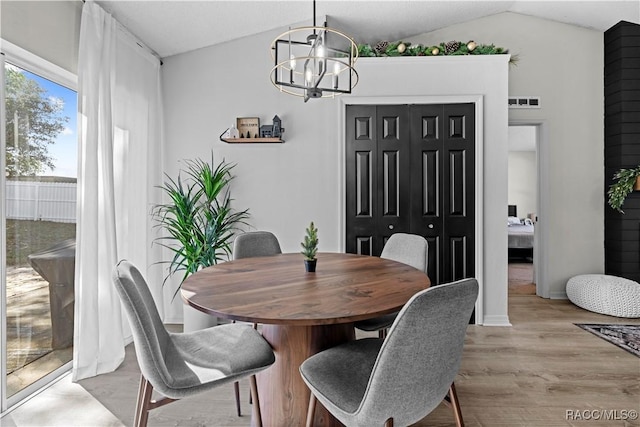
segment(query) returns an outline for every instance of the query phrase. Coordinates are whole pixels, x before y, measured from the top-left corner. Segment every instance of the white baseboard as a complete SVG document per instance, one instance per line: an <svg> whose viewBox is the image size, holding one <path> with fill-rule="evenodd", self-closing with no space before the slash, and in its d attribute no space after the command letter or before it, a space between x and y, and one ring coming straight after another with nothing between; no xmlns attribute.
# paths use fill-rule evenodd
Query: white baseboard
<svg viewBox="0 0 640 427"><path fill-rule="evenodd" d="M568 299L568 297L566 293L566 291L553 291L555 292L550 292L549 297L551 299Z"/></svg>
<svg viewBox="0 0 640 427"><path fill-rule="evenodd" d="M484 326L512 326L509 320L507 315L486 315L484 318L484 322L481 324Z"/></svg>
<svg viewBox="0 0 640 427"><path fill-rule="evenodd" d="M170 317L172 318L167 318L163 319L163 323L166 324L178 324L182 325L183 323L183 317Z"/></svg>

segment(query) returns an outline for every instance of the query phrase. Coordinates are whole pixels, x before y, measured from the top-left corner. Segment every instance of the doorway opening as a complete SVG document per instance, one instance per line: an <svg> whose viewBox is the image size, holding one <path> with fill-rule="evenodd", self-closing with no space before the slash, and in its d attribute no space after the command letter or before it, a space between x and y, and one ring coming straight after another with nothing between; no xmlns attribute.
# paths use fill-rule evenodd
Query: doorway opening
<svg viewBox="0 0 640 427"><path fill-rule="evenodd" d="M509 125L508 134L508 204L507 208L508 218L508 289L509 295L538 295L536 268L539 247L538 242L539 184L539 157L538 152L540 128L535 124Z"/></svg>

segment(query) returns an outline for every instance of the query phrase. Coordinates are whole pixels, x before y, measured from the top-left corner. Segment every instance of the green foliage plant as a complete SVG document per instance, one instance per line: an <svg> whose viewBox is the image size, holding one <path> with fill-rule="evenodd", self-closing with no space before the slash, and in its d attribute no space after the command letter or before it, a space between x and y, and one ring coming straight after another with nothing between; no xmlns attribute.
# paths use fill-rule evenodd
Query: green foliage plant
<svg viewBox="0 0 640 427"><path fill-rule="evenodd" d="M608 192L608 204L614 209L623 214L622 206L627 196L633 191L636 179L640 174L640 166L627 169L623 168L617 171L613 176L614 181L610 186Z"/></svg>
<svg viewBox="0 0 640 427"><path fill-rule="evenodd" d="M304 255L305 259L310 261L315 260L318 248L318 234L317 236L318 229L314 225L313 220L306 229L306 234L303 241L301 243L302 249L301 254Z"/></svg>
<svg viewBox="0 0 640 427"><path fill-rule="evenodd" d="M185 161L186 168L179 170L178 176L174 179L165 174L166 179L161 188L168 201L154 206L152 213L157 225L167 234L155 239L155 242L168 249L172 254L171 260L162 262L170 264L164 282L175 273L182 272L181 283L190 275L201 269L218 263L223 260L228 260L232 252L231 239L241 225L247 225L246 221L249 217L248 210L234 210L231 205L232 200L229 187L233 177L231 171L235 165L222 161L216 165L212 152L210 163L199 159ZM180 287L173 293L175 298Z"/></svg>
<svg viewBox="0 0 640 427"><path fill-rule="evenodd" d="M451 56L468 55L490 55L509 54L508 49L498 47L493 44L477 44L471 41L466 42L454 41L448 42L458 46L455 50L448 52L446 48L447 43L443 42L437 45L427 46L421 44L413 45L408 42L399 41L388 43L382 52L368 44L358 44L358 52L360 57L386 57L409 56L442 56L447 55ZM512 55L510 61L514 66L518 60L518 55ZM405 45L402 51L397 48L401 45ZM473 47L469 49L469 43L474 43Z"/></svg>

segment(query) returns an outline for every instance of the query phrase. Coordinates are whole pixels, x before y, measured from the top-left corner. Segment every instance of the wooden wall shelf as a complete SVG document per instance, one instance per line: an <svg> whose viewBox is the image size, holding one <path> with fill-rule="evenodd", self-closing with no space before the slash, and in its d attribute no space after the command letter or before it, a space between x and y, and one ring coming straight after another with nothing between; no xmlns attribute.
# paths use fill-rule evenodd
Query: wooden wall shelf
<svg viewBox="0 0 640 427"><path fill-rule="evenodd" d="M224 142L231 143L243 143L247 144L264 143L284 143L285 141L279 138L225 138L221 137L220 140Z"/></svg>

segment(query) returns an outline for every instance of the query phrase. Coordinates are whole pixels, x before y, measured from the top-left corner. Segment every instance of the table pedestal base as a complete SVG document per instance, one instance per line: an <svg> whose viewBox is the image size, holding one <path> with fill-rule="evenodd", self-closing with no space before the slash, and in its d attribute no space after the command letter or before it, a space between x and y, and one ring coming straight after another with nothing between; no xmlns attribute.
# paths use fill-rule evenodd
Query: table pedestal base
<svg viewBox="0 0 640 427"><path fill-rule="evenodd" d="M352 322L347 324L308 326L262 325L262 334L271 345L276 355L276 361L272 366L257 375L258 388L263 425L267 427L276 426L305 426L307 410L310 396L310 392L299 373L299 366L309 357L321 351L356 338ZM318 402L315 413L314 426L331 427L343 426ZM252 419L252 426L256 425Z"/></svg>

